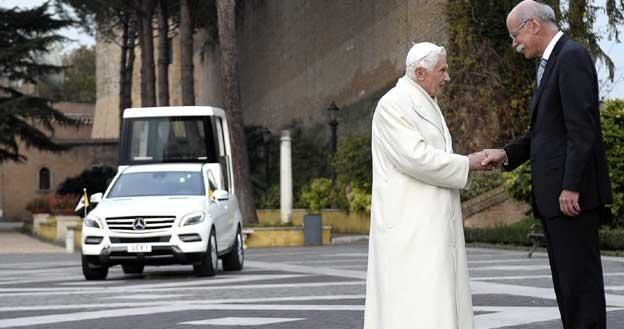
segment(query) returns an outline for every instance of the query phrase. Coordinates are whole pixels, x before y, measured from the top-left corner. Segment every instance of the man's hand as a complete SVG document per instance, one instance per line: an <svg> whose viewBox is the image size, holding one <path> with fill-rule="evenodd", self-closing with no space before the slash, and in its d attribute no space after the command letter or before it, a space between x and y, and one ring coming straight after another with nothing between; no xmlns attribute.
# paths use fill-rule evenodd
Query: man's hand
<svg viewBox="0 0 624 329"><path fill-rule="evenodd" d="M577 192L567 190L563 190L560 195L559 199L560 207L561 211L567 216L572 217L577 216L581 210L580 206L578 202L579 198L579 193Z"/></svg>
<svg viewBox="0 0 624 329"><path fill-rule="evenodd" d="M481 166L485 167L489 167L497 165L501 165L506 162L507 158L507 156L504 150L500 149L485 149L482 151L486 156L486 158L481 162Z"/></svg>
<svg viewBox="0 0 624 329"><path fill-rule="evenodd" d="M482 162L486 159L487 155L483 152L479 152L477 153L473 153L468 155L469 163L469 169L470 171L474 171L487 170L488 168L482 166Z"/></svg>

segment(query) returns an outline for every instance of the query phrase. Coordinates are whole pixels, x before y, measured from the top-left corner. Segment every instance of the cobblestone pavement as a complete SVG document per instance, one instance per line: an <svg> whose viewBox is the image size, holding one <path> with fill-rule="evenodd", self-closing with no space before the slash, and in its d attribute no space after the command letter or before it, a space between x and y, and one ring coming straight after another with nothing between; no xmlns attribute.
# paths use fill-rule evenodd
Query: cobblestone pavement
<svg viewBox="0 0 624 329"><path fill-rule="evenodd" d="M79 256L75 254L0 254L0 328L67 328L112 329L206 328L213 329L248 328L273 328L321 329L362 328L367 254L367 244L361 243L337 246L248 250L245 269L241 272L220 272L214 278L200 278L193 276L191 266L147 267L144 275L124 275L119 267L112 268L107 281L86 281L82 278ZM482 249L468 249L477 328L536 329L561 329L546 258L542 253L529 260L524 252ZM603 258L607 290L609 328L624 328L624 258Z"/></svg>

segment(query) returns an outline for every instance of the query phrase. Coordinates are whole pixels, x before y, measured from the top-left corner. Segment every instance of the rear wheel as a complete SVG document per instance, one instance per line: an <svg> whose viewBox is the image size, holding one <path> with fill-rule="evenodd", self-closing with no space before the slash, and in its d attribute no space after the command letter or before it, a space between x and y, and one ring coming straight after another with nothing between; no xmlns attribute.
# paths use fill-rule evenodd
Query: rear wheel
<svg viewBox="0 0 624 329"><path fill-rule="evenodd" d="M89 256L82 255L81 259L82 263L82 269L84 277L88 280L105 280L107 276L108 272L108 266L95 263L89 261Z"/></svg>
<svg viewBox="0 0 624 329"><path fill-rule="evenodd" d="M142 274L144 270L144 264L122 264L122 268L124 273L127 274Z"/></svg>
<svg viewBox="0 0 624 329"><path fill-rule="evenodd" d="M213 228L211 232L210 236L208 240L207 249L206 253L200 263L193 265L194 271L197 276L215 276L218 265L217 245L216 240L216 235Z"/></svg>
<svg viewBox="0 0 624 329"><path fill-rule="evenodd" d="M226 255L222 257L223 270L228 271L238 271L242 270L244 261L244 252L242 235L240 226L237 231L233 247L231 251Z"/></svg>

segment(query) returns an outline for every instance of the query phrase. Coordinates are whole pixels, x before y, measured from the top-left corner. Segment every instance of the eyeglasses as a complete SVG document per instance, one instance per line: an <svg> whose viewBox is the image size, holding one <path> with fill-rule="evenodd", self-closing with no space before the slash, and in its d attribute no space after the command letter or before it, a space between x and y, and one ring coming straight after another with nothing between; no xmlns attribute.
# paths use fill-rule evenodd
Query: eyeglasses
<svg viewBox="0 0 624 329"><path fill-rule="evenodd" d="M526 18L512 33L511 31L509 35L512 40L515 40L518 35L520 32L527 24L532 18Z"/></svg>

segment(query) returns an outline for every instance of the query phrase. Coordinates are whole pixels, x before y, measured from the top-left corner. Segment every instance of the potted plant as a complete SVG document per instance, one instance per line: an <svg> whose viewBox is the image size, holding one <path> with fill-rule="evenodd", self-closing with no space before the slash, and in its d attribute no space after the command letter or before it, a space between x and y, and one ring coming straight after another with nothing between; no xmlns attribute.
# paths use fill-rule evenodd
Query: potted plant
<svg viewBox="0 0 624 329"><path fill-rule="evenodd" d="M307 213L304 217L304 245L318 245L322 244L322 222L321 209L326 209L331 205L332 181L326 178L316 178L311 181L309 185L303 188L301 196L301 201L306 205Z"/></svg>

